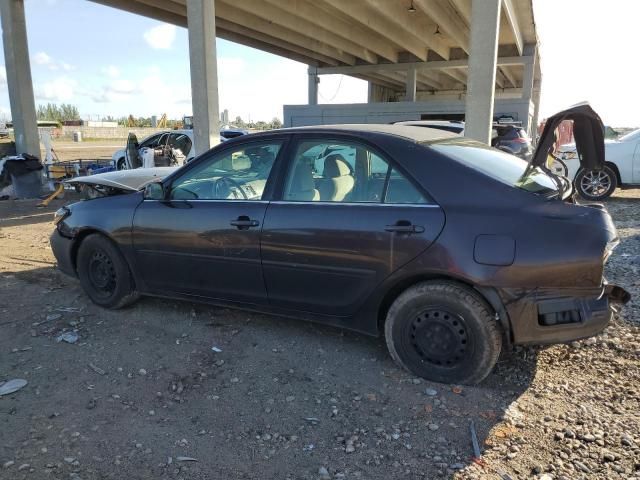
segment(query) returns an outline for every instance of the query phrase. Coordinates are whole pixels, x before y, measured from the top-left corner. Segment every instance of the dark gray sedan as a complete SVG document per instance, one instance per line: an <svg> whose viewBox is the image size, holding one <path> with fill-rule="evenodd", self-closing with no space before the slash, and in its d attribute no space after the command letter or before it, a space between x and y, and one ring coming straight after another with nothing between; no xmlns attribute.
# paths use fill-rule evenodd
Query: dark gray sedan
<svg viewBox="0 0 640 480"><path fill-rule="evenodd" d="M492 369L503 345L564 342L594 335L607 326L614 303L625 303L629 294L603 279L603 265L619 240L608 212L600 206L574 204L570 183L545 170L543 153L528 163L511 155L443 131L395 125L346 125L278 130L229 140L179 169L141 170L100 175L74 180L93 192L90 199L66 207L57 212L51 244L61 270L78 278L89 297L104 308L121 308L143 295L179 298L312 320L373 335L384 334L392 358L416 375L440 382L479 383ZM593 168L603 161L597 134L599 118L590 110L571 113L576 123L584 126L583 161Z"/></svg>

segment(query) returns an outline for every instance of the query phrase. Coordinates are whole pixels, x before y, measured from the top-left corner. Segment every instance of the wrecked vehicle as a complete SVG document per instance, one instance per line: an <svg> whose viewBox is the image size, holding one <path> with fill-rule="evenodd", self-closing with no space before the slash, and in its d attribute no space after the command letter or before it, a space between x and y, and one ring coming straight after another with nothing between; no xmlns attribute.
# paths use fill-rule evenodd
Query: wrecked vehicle
<svg viewBox="0 0 640 480"><path fill-rule="evenodd" d="M129 133L125 149L118 150L112 156L113 167L117 170L175 166L179 166L189 162L194 157L193 140L193 130L172 130L154 134L138 142L137 136L133 132Z"/></svg>
<svg viewBox="0 0 640 480"><path fill-rule="evenodd" d="M412 373L433 381L472 384L483 380L494 367L503 344L511 345L567 342L597 334L609 323L614 305L628 302L629 294L621 288L607 283L603 276L604 264L619 241L609 213L600 205L575 204L571 183L544 169L550 131L546 130L530 163L490 147L441 130L395 125L339 125L288 129L229 140L158 181L137 181L140 190L76 203L57 211L51 243L60 270L77 278L92 301L106 308L122 308L144 295L186 299L316 321L373 335L384 334L392 359ZM601 168L604 161L600 119L588 106L560 114L574 118L580 154L586 168ZM86 179L107 186L99 174Z"/></svg>

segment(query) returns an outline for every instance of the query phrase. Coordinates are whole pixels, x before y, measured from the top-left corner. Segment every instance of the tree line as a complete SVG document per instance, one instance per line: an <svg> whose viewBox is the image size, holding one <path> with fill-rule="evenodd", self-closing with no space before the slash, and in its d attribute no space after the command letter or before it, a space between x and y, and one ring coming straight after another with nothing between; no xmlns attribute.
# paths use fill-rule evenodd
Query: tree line
<svg viewBox="0 0 640 480"><path fill-rule="evenodd" d="M60 105L49 103L45 105L38 105L37 110L37 119L45 121L54 121L59 122L81 120L79 110L75 105L62 103ZM238 115L234 121L230 122L231 126L242 129L251 129L260 130L277 129L282 128L283 124L279 118L275 117L269 122L263 121L245 121ZM152 117L126 117L128 116L114 117L109 115L101 118L101 121L117 122L121 126L129 126L132 122L134 127L151 127L153 124ZM182 127L182 120L167 120L167 129L178 128Z"/></svg>

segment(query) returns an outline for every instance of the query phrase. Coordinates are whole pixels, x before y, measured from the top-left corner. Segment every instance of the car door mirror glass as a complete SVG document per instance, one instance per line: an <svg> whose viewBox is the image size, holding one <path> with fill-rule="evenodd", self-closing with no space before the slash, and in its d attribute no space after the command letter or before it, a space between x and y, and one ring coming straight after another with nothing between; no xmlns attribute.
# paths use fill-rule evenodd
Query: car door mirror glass
<svg viewBox="0 0 640 480"><path fill-rule="evenodd" d="M162 183L154 182L146 185L144 192L144 200L164 200L164 189Z"/></svg>

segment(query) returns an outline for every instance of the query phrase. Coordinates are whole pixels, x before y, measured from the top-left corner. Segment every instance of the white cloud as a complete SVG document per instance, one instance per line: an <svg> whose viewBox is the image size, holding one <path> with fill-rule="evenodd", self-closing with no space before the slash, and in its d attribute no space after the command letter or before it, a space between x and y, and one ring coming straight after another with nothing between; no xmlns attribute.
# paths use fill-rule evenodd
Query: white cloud
<svg viewBox="0 0 640 480"><path fill-rule="evenodd" d="M161 24L146 31L143 36L148 45L155 49L169 49L172 45L176 36L176 27L173 25L165 24Z"/></svg>
<svg viewBox="0 0 640 480"><path fill-rule="evenodd" d="M109 66L104 67L101 69L102 73L103 73L112 78L114 78L119 77L121 72L119 68L117 66L111 65L107 65Z"/></svg>
<svg viewBox="0 0 640 480"><path fill-rule="evenodd" d="M35 88L35 97L40 100L55 102L68 102L74 98L74 90L76 85L76 81L67 77L60 77L55 80L36 85Z"/></svg>
<svg viewBox="0 0 640 480"><path fill-rule="evenodd" d="M47 53L43 52L38 52L34 55L33 59L36 64L41 65L50 65L53 61L52 59Z"/></svg>
<svg viewBox="0 0 640 480"><path fill-rule="evenodd" d="M132 93L137 90L134 82L124 79L119 79L112 82L108 89L112 92L118 94L128 94Z"/></svg>
<svg viewBox="0 0 640 480"><path fill-rule="evenodd" d="M33 56L33 60L36 65L44 66L50 70L56 71L61 69L65 71L70 71L75 70L75 66L72 65L65 62L59 62L55 60L49 55L46 52L40 51Z"/></svg>

